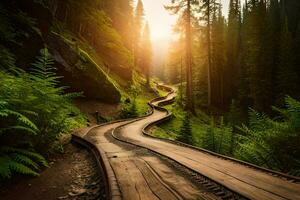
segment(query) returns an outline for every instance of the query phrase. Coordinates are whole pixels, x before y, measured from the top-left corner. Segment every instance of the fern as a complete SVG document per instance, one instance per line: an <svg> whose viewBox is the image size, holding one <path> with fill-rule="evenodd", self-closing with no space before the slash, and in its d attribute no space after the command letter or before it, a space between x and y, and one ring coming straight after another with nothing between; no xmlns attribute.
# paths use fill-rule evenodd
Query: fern
<svg viewBox="0 0 300 200"><path fill-rule="evenodd" d="M40 168L38 163L43 166L48 166L48 165L45 159L40 155L36 153L21 149L9 147L1 147L0 150L0 178L5 179L10 178L13 173L17 173L27 175L37 176L39 175L37 171Z"/></svg>
<svg viewBox="0 0 300 200"><path fill-rule="evenodd" d="M63 90L67 87L58 87L60 77L56 75L52 57L46 48L41 50L41 54L34 63L30 73L23 72L19 74L0 71L0 78L1 82L0 87L0 158L0 178L10 178L14 173L18 173L37 176L41 166L48 166L47 162L43 156L32 150L35 149L39 152L50 153L56 141L62 133L67 132L76 127L85 123L85 118L81 116L79 111L72 103L72 99L79 96L81 93L73 93L65 94ZM14 142L10 139L14 136Z"/></svg>
<svg viewBox="0 0 300 200"><path fill-rule="evenodd" d="M29 128L31 128L31 132L37 133L35 132L39 130L38 129L36 125L30 120L25 116L20 113L10 110L6 109L6 110L3 111L5 112L9 115L14 115L20 123L27 125L28 126L27 130ZM16 126L19 127L21 126ZM26 127L24 128L26 129Z"/></svg>
<svg viewBox="0 0 300 200"><path fill-rule="evenodd" d="M39 164L45 167L48 167L48 164L45 158L39 154L28 150L11 147L9 147L5 146L7 147L2 147L0 148L0 152L4 153L9 154L17 153L28 157L32 159Z"/></svg>
<svg viewBox="0 0 300 200"><path fill-rule="evenodd" d="M56 73L54 72L56 69L57 68L53 67L54 61L52 57L47 48L45 48L40 51L40 56L37 57L37 61L31 65L33 65L33 66L31 75L32 74L33 75L32 78L33 79L47 85L47 86L56 87L57 83L59 83L58 79L61 77L56 76Z"/></svg>
<svg viewBox="0 0 300 200"><path fill-rule="evenodd" d="M10 169L10 163L11 159L7 156L0 156L0 176L3 180L4 179L10 178L12 173Z"/></svg>
<svg viewBox="0 0 300 200"><path fill-rule="evenodd" d="M13 161L12 159L9 163L10 170L17 173L27 175L37 176L40 174L34 171L30 168L25 165L21 164L21 163Z"/></svg>
<svg viewBox="0 0 300 200"><path fill-rule="evenodd" d="M238 138L239 143L237 151L235 152L235 156L242 159L259 165L286 172L294 173L299 171L299 166L296 161L300 159L300 151L299 144L300 136L299 132L300 128L300 103L290 97L286 97L286 107L282 109L274 107L274 110L282 115L273 119L272 119L266 115L252 110L249 112L250 120L249 127L244 125L240 129L244 134Z"/></svg>
<svg viewBox="0 0 300 200"><path fill-rule="evenodd" d="M18 112L7 109L8 105L8 104L6 101L0 100L0 121L2 117L3 118L8 118L9 116L13 116L16 118L17 122L18 125L14 125L0 128L0 134L3 133L7 132L9 130L22 130L28 133L37 134L38 129L36 125L29 119L25 116Z"/></svg>
<svg viewBox="0 0 300 200"><path fill-rule="evenodd" d="M39 165L31 159L28 157L21 154L16 153L16 154L13 155L13 158L16 162L21 163L27 166L29 166L36 170L40 169L39 168Z"/></svg>

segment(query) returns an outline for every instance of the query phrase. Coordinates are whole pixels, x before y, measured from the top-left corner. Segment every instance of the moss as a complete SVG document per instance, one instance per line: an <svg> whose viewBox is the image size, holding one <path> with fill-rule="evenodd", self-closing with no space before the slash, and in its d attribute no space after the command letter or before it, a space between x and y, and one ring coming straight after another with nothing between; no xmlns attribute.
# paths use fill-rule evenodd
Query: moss
<svg viewBox="0 0 300 200"><path fill-rule="evenodd" d="M50 47L51 52L52 52L57 63L59 64L57 68L58 68L59 75L63 76L63 81L71 87L71 89L75 90L83 91L85 96L89 98L98 99L105 102L110 103L116 103L120 102L122 92L120 88L116 82L103 70L103 63L99 62L97 63L90 57L88 53L84 51L78 46L73 43L68 39L56 33L52 33L47 42Z"/></svg>

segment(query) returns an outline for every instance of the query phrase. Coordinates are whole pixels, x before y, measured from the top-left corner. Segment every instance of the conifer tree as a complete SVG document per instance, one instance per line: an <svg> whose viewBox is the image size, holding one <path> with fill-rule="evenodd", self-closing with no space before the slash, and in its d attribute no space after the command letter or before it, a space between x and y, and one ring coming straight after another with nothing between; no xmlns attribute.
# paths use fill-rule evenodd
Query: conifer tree
<svg viewBox="0 0 300 200"><path fill-rule="evenodd" d="M144 21L144 9L143 5L142 0L138 0L137 5L135 12L134 21L134 32L133 45L134 63L134 67L137 68L139 64L140 58L140 43L142 34L142 30Z"/></svg>
<svg viewBox="0 0 300 200"><path fill-rule="evenodd" d="M234 98L236 94L239 75L239 70L240 72L239 65L240 52L241 30L241 11L240 0L230 0L229 9L228 21L227 42L227 69L226 67L227 79L226 81L227 85L227 104L230 103L231 98Z"/></svg>
<svg viewBox="0 0 300 200"><path fill-rule="evenodd" d="M193 75L192 64L192 30L191 32L192 27L191 23L192 17L192 9L194 5L198 5L199 2L196 0L172 0L172 4L171 6L167 6L165 7L166 9L171 11L175 14L178 14L183 19L185 27L185 50L186 72L186 110L190 111L195 114L195 109L193 93L193 80L192 73Z"/></svg>
<svg viewBox="0 0 300 200"><path fill-rule="evenodd" d="M186 113L183 120L182 119L182 124L180 128L180 132L177 138L178 141L185 143L190 144L192 145L193 143L192 130L190 122L190 115L187 113Z"/></svg>
<svg viewBox="0 0 300 200"><path fill-rule="evenodd" d="M212 62L211 60L212 75L211 79L212 79L212 104L220 108L224 108L224 71L225 65L224 65L226 61L225 58L225 20L223 16L222 17L221 5L216 5L215 3L215 5L212 22L211 39L212 44L211 45L212 53L211 51L212 57L211 55Z"/></svg>
<svg viewBox="0 0 300 200"><path fill-rule="evenodd" d="M150 71L152 60L152 45L150 39L150 31L148 23L146 23L143 33L143 37L141 39L141 57L140 66L146 77L148 87L149 85L150 87Z"/></svg>
<svg viewBox="0 0 300 200"><path fill-rule="evenodd" d="M298 87L298 86L294 84L297 82L297 75L295 66L293 61L293 57L292 46L293 42L291 34L288 28L287 19L285 18L282 28L281 32L280 43L279 65L278 80L279 82L280 100L283 100L284 96L287 95L292 95L296 93L297 93Z"/></svg>

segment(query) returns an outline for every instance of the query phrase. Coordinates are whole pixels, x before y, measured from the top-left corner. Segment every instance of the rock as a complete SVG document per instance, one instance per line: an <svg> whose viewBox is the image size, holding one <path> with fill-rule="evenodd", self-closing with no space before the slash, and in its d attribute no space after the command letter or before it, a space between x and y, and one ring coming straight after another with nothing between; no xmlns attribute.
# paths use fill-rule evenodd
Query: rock
<svg viewBox="0 0 300 200"><path fill-rule="evenodd" d="M87 53L73 46L62 38L60 35L52 33L47 39L47 43L49 47L49 49L55 60L55 66L57 70L58 75L64 77L60 80L66 85L71 87L67 90L70 92L84 92L83 96L87 98L91 98L100 100L104 102L111 103L117 103L120 101L121 97L120 91L117 88L111 81L107 74L102 69L101 63L95 63Z"/></svg>
<svg viewBox="0 0 300 200"><path fill-rule="evenodd" d="M78 196L82 195L87 192L87 190L83 188L79 189L75 189L71 192L67 193L70 194L68 195L72 197L73 196Z"/></svg>
<svg viewBox="0 0 300 200"><path fill-rule="evenodd" d="M67 199L69 197L67 196L62 196L57 198L61 200L62 199Z"/></svg>

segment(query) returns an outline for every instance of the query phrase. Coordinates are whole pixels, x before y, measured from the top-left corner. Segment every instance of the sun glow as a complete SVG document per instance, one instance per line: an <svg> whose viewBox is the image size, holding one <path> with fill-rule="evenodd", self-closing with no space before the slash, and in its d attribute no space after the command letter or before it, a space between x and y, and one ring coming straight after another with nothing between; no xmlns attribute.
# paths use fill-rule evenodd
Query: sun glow
<svg viewBox="0 0 300 200"><path fill-rule="evenodd" d="M176 22L177 18L175 15L171 15L165 10L164 5L169 5L171 1L169 0L143 0L144 7L145 11L145 20L147 20L149 24L151 33L151 37L153 42L162 41L162 40L169 41L173 36L173 27Z"/></svg>
<svg viewBox="0 0 300 200"><path fill-rule="evenodd" d="M176 23L177 19L177 15L172 15L167 11L165 10L164 5L171 5L171 0L142 0L144 5L145 13L145 20L147 20L149 24L151 33L151 37L153 42L163 41L170 41L170 39L176 37L176 36L173 32L173 27ZM223 13L226 18L228 14L228 10L229 0L221 0L223 8ZM136 6L136 4L137 0L134 0Z"/></svg>

